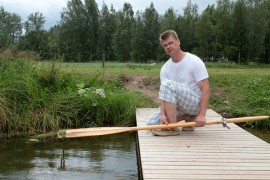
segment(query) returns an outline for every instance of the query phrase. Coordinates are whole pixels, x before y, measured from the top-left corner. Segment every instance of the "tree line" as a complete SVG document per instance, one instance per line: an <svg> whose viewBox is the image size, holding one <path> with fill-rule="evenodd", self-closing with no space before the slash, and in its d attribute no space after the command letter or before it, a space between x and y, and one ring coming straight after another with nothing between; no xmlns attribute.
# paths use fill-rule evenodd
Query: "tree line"
<svg viewBox="0 0 270 180"><path fill-rule="evenodd" d="M60 22L56 25L48 30L44 29L45 18L41 12L31 13L28 17L27 21L23 22L18 14L8 12L2 7L0 7L0 47L23 51L32 51L39 54L44 59L56 58L60 57L67 62L87 62L97 60L101 60L103 56L107 61L120 61L125 62L130 61L137 62L162 61L168 59L159 43L159 35L163 30L172 29L178 33L181 43L182 50L191 52L196 54L204 60L211 61L227 60L239 63L247 63L251 62L262 63L270 63L270 0L217 0L216 4L208 5L206 9L199 13L197 4L194 4L189 0L183 10L182 14L178 13L173 7L169 8L164 14L159 14L155 8L153 2L143 11L134 12L131 4L126 2L120 10L116 11L112 4L109 8L104 2L100 10L95 0L68 0L67 7L62 9Z"/></svg>

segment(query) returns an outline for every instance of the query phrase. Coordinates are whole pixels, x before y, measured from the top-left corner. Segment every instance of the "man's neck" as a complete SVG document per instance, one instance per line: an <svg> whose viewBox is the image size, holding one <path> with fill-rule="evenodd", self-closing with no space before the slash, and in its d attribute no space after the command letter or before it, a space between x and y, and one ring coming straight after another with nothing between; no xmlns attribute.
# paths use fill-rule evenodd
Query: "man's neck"
<svg viewBox="0 0 270 180"><path fill-rule="evenodd" d="M175 55L176 56L171 57L172 61L176 63L181 61L183 58L184 60L184 58L186 54L187 53L180 50L180 52Z"/></svg>

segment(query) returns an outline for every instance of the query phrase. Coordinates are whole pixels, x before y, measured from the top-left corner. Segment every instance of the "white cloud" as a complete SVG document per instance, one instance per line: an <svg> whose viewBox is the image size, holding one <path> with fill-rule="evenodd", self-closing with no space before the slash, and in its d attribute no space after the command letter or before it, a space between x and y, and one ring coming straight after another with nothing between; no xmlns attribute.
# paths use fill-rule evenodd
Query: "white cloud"
<svg viewBox="0 0 270 180"><path fill-rule="evenodd" d="M64 6L65 8L68 1L69 0L1 0L0 5L1 6L3 6L5 10L11 13L15 13L21 16L23 22L26 21L28 16L32 13L38 12L42 13L45 18L46 22L45 28L48 28L56 24L60 19L60 11L61 13Z"/></svg>
<svg viewBox="0 0 270 180"><path fill-rule="evenodd" d="M32 13L38 12L42 13L46 20L45 27L47 29L57 24L60 20L60 13L67 4L68 0L0 0L0 6L3 6L6 11L20 15L23 21L26 21L28 16ZM182 14L183 8L186 7L188 0L142 0L144 1L138 0L96 0L96 2L101 9L103 2L107 5L110 10L111 5L112 3L115 10L117 11L123 8L124 3L127 2L131 4L135 13L138 9L139 10L143 11L150 6L151 2L153 2L155 9L160 13L158 14L163 14L166 10L172 7L180 14ZM199 7L200 12L206 8L208 4L214 4L217 0L203 0L205 1L197 0L193 0L192 3L196 3Z"/></svg>
<svg viewBox="0 0 270 180"><path fill-rule="evenodd" d="M122 9L125 2L127 2L131 4L133 8L134 11L141 10L143 11L150 6L151 2L153 2L155 9L160 13L158 14L163 14L165 11L171 7L173 7L178 13L182 14L183 9L186 7L188 0L143 0L132 0L96 0L96 1L100 8L103 2L104 1L106 5L110 8L111 4L113 4L114 8L117 10ZM216 0L191 0L192 4L196 4L195 3L199 6L199 10L200 12L204 10L209 4L211 5L216 3Z"/></svg>

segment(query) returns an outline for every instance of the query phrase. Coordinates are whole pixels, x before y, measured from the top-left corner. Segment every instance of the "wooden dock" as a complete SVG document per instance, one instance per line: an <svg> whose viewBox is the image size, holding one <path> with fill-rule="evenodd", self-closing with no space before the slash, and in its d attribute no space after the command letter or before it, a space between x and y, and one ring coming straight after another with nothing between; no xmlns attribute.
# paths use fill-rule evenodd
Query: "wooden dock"
<svg viewBox="0 0 270 180"><path fill-rule="evenodd" d="M152 135L150 131L138 131L138 144L142 178L146 180L149 179L201 179L231 179L235 180L239 179L243 180L254 179L252 180L266 179L270 180L270 144L258 138L234 124L231 123L227 125L232 129L223 128L223 125L211 125L196 129L194 132L183 132L178 136L161 137ZM139 108L136 112L138 126L146 126L146 120L152 113L156 109L150 108ZM222 118L221 116L212 110L207 110L207 120Z"/></svg>

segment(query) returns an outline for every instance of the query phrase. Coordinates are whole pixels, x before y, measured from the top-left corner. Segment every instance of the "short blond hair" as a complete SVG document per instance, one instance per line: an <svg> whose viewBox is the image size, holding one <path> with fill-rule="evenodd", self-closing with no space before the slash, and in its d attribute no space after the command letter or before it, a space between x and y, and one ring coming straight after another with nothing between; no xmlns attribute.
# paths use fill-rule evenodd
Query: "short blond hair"
<svg viewBox="0 0 270 180"><path fill-rule="evenodd" d="M161 43L163 41L166 40L169 36L173 36L177 41L178 37L177 33L173 30L166 30L168 31L163 31L165 32L161 33L159 39Z"/></svg>

